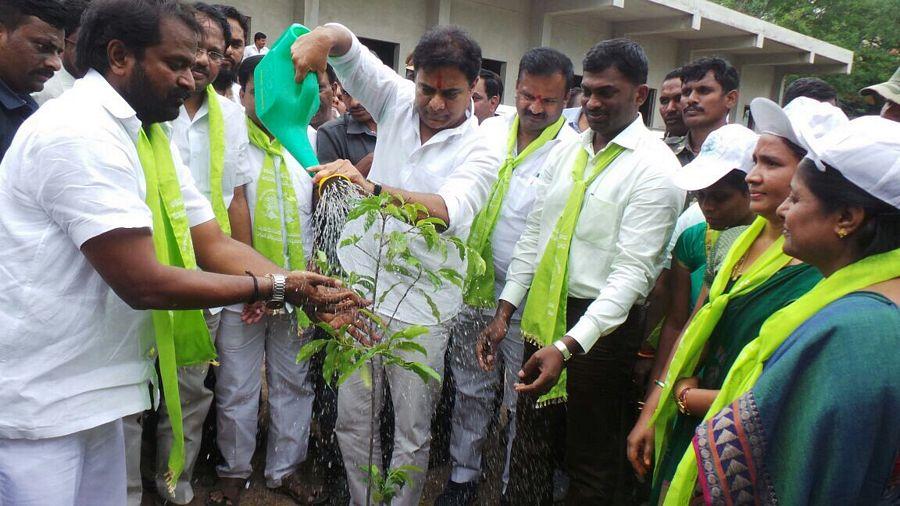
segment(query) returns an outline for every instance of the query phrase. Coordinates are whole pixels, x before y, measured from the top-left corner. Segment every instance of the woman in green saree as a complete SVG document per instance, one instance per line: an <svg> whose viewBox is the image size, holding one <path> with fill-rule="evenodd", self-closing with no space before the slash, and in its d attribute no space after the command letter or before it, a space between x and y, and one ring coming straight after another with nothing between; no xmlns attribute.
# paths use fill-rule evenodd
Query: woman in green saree
<svg viewBox="0 0 900 506"><path fill-rule="evenodd" d="M820 148L803 162L793 180L790 196L780 209L785 231L784 251L817 267L826 277L819 285L765 322L758 336L738 357L706 421L697 427L693 441L693 451L679 467L665 504L687 504L693 496L709 504L900 504L900 308L900 123L870 116L857 119L823 138Z"/></svg>
<svg viewBox="0 0 900 506"><path fill-rule="evenodd" d="M793 102L784 110L766 99L757 99L750 105L761 135L753 152L754 165L747 176L751 199L751 210L759 216L734 242L713 282L704 291L708 296L707 303L697 310L681 335L662 378L656 380L657 387L648 396L640 418L628 438L628 458L638 474L644 475L651 469L652 455L657 456L650 504L661 503L665 498L669 483L682 457L688 449L695 429L716 397L728 371L743 347L757 336L760 327L767 318L811 289L822 277L815 268L782 253L782 222L776 210L790 192L789 184L798 164L817 135L825 132L825 127L845 123L847 118L835 107L808 98Z"/></svg>

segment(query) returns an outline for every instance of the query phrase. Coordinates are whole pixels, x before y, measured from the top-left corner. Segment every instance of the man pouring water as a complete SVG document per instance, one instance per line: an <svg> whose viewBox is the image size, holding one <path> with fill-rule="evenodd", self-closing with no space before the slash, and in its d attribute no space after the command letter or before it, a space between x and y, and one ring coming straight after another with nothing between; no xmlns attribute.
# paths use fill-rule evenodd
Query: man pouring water
<svg viewBox="0 0 900 506"><path fill-rule="evenodd" d="M316 168L315 184L334 174L344 175L368 195L388 194L409 203L423 204L430 215L447 223L442 233L466 238L475 214L483 206L495 178L495 169L501 163L497 153L482 143L471 99L481 63L481 47L464 31L455 27L437 27L424 34L414 50L415 82L404 79L382 63L343 25L327 24L296 40L291 50L299 80L310 71L322 72L330 62L343 86L369 111L379 126L379 137L368 179L362 176L349 161L341 160ZM424 384L416 374L394 367L376 368L373 389L389 383L393 399L404 399L394 405L396 433L391 466L412 465L427 469L430 440L430 422L441 387L435 382ZM448 322L459 312L462 301L460 288L447 284L436 291L428 281L416 283L400 308L396 308L404 287L392 291L378 309L386 319L396 310L389 332L410 324L426 325L429 331L417 340L427 351L425 363L443 375L444 356L448 340ZM362 501L366 494L365 477L359 466L368 463L370 392L358 373L342 385L339 393L337 430L354 504ZM362 236L357 248L344 248L339 254L342 269L375 277L375 261L360 252L376 242L374 230L365 231L361 219L347 223L341 237ZM453 254L442 260L441 255L428 255L419 259L433 272L443 268L464 272L465 264ZM415 484L403 488L394 502L404 505L419 504L424 477L415 475ZM386 287L403 280L392 272L376 272ZM413 244L409 247L414 251L428 251L426 244ZM429 296L437 308L438 318L433 314L428 302ZM401 223L388 223L389 230L401 230ZM375 448L381 448L377 431ZM419 354L408 359L421 360Z"/></svg>

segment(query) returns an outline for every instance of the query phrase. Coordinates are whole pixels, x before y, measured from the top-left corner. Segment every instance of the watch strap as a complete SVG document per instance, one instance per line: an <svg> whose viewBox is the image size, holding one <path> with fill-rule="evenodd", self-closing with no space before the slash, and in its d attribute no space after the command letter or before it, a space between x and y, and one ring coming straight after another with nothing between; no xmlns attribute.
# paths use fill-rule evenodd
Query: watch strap
<svg viewBox="0 0 900 506"><path fill-rule="evenodd" d="M563 340L557 340L552 344L561 352L564 362L566 362L571 358L572 354L566 345Z"/></svg>

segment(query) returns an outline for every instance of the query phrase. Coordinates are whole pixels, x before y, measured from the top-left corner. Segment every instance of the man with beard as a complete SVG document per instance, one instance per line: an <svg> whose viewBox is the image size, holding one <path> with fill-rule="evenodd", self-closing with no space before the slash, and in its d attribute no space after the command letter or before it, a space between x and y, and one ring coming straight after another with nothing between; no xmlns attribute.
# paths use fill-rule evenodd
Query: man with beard
<svg viewBox="0 0 900 506"><path fill-rule="evenodd" d="M288 272L221 232L212 209L193 184L192 178L168 140L165 123L175 118L181 103L195 89L191 70L201 30L191 9L173 0L109 0L93 3L85 13L78 44L78 66L92 69L68 92L24 122L0 168L0 239L7 253L0 257L0 303L11 310L0 313L0 504L46 504L123 505L126 501L125 451L122 418L151 407L149 383L154 377L154 360L158 355L165 398L177 412L178 384L174 374L176 360L214 358L207 349L195 354L176 337L178 325L204 325L199 308L249 301L266 301L272 308L295 303L313 312L343 300L354 304L359 301L346 290L334 290L335 281L306 271ZM170 462L171 479L178 478L182 460L176 457Z"/></svg>
<svg viewBox="0 0 900 506"><path fill-rule="evenodd" d="M237 77L237 73L244 56L244 49L246 42L246 37L250 29L250 20L233 6L217 4L214 6L221 11L226 18L230 27L231 35L226 42L225 56L220 65L219 74L213 81L213 86L217 93L239 104L241 100L239 95L240 87Z"/></svg>
<svg viewBox="0 0 900 506"><path fill-rule="evenodd" d="M414 49L415 82L407 81L372 55L345 26L329 23L296 40L291 50L299 79L311 71L324 72L329 59L346 90L363 104L378 124L378 137L372 168L367 179L346 159L319 167L314 182L334 174L344 174L366 194L384 194L425 206L430 216L444 221L443 235L466 237L474 215L484 204L500 161L495 151L484 144L472 106L472 95L481 63L481 49L469 35L458 27L437 26L424 34ZM338 395L338 415L336 431L347 474L352 504L365 503L367 474L359 468L368 463L369 422L372 412L370 391L389 383L395 414L395 438L390 466L415 465L424 472L428 465L430 445L430 423L441 387L437 381L423 382L418 375L394 365L377 365L368 386L358 371L341 385ZM423 362L443 376L444 358L448 341L449 321L458 313L461 303L461 289L449 281L437 289L430 281L414 281L378 266L368 253L377 247L376 227L366 227L364 218L347 222L340 239L358 235L358 247L338 250L342 267L365 276L377 276L382 286L395 286L375 310L393 333L414 323L426 327L428 332L415 340L427 351L426 359L416 352L402 352L405 359ZM434 273L446 268L461 273L466 267L455 251L443 258L441 254L417 255L424 268ZM423 474L413 473L412 482L401 489L393 504L407 506L418 505L425 480ZM423 238L409 239L412 251L430 251ZM385 233L404 230L407 225L389 219ZM375 455L380 456L381 442L377 430L374 435ZM380 412L384 401L377 395L375 410ZM410 294L399 305L403 292ZM364 329L365 322L354 323Z"/></svg>
<svg viewBox="0 0 900 506"><path fill-rule="evenodd" d="M664 141L671 146L676 145L682 141L687 132L687 128L684 123L682 115L682 102L681 98L682 88L682 70L679 68L669 72L664 78L659 91L659 111L666 127L664 137Z"/></svg>
<svg viewBox="0 0 900 506"><path fill-rule="evenodd" d="M207 4L199 2L194 4L197 19L203 30L196 58L191 71L196 88L185 100L177 118L172 123L172 141L187 166L198 189L210 203L222 232L246 244L252 244L249 209L243 186L251 181L246 165L248 134L243 111L240 106L219 96L211 86L224 59L225 41L231 39L230 26L219 10ZM171 424L165 405L159 412L156 489L163 499L176 504L186 504L193 499L191 477L202 439L202 427L213 398L213 392L204 385L208 370L208 364L181 367L178 372L181 387L184 416L185 452L185 468L173 494L165 487L166 464L172 442ZM215 338L221 317L222 308L213 308L204 312L210 336ZM237 304L224 309L241 314L244 304Z"/></svg>
<svg viewBox="0 0 900 506"><path fill-rule="evenodd" d="M450 451L453 466L447 486L435 503L440 506L464 506L472 503L481 473L482 451L495 410L496 391L502 384L503 402L509 413L506 459L502 480L504 487L508 480L508 460L515 434L516 395L514 388L516 373L521 365L523 345L519 330L520 311L512 315L509 333L479 337L480 332L495 311L497 298L504 284L513 249L525 225L526 218L536 197L538 173L553 148L559 144L578 139L577 134L566 126L562 114L574 77L572 63L568 57L553 48L541 47L529 50L521 59L515 91L517 115L488 118L480 125L487 143L499 151L504 160L497 170L498 176L487 205L475 218L469 238L469 245L486 263L485 274L469 273L464 284L464 302L466 306L456 322L449 363L456 383L456 398L453 411Z"/></svg>
<svg viewBox="0 0 900 506"><path fill-rule="evenodd" d="M2 159L20 125L38 108L30 93L41 91L46 83L61 67L60 55L64 46L64 26L66 22L66 11L59 0L4 0L0 5L0 159Z"/></svg>
<svg viewBox="0 0 900 506"><path fill-rule="evenodd" d="M336 119L326 123L317 130L317 156L321 164L329 163L341 159L349 160L363 176L367 176L372 164L373 154L376 144L377 126L371 115L360 102L344 89L340 99L347 107L347 113Z"/></svg>
<svg viewBox="0 0 900 506"><path fill-rule="evenodd" d="M602 41L589 50L583 62L584 115L591 126L577 141L560 144L548 154L535 190L537 196L512 256L495 316L482 333L494 342L506 335L513 313L524 303L521 323L525 361L518 375L517 435L513 444L507 501L515 505L548 504L552 499L554 456L561 430L566 430L565 450L570 483L567 499L568 504L615 504L629 492L622 482L629 471L623 450L629 425L631 373L641 339L640 305L663 266L667 244L684 199L684 192L674 187L669 179L679 166L670 149L645 127L638 109L647 98L647 60L642 47L626 38Z"/></svg>
<svg viewBox="0 0 900 506"><path fill-rule="evenodd" d="M682 143L674 146L673 150L682 166L692 161L699 152L704 141L710 133L728 122L728 116L737 103L739 95L739 77L736 69L725 60L715 57L698 59L682 67L682 81L681 97L683 122L687 129L687 133Z"/></svg>
<svg viewBox="0 0 900 506"><path fill-rule="evenodd" d="M44 89L31 95L39 106L51 99L59 96L72 87L76 79L83 77L86 70L78 69L76 65L78 31L80 26L81 17L90 0L65 0L66 20L64 28L65 42L62 57L62 68L54 74L52 78L45 83Z"/></svg>

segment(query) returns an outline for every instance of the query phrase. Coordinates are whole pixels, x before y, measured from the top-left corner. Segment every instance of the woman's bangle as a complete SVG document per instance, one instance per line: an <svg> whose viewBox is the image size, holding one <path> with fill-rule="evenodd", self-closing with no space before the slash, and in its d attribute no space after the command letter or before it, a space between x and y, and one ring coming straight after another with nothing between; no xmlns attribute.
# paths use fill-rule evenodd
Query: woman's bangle
<svg viewBox="0 0 900 506"><path fill-rule="evenodd" d="M251 277L253 281L253 285L254 289L251 297L248 302L251 304L257 302L260 298L259 284L256 276L249 271L245 271L245 275L246 274Z"/></svg>
<svg viewBox="0 0 900 506"><path fill-rule="evenodd" d="M690 416L691 413L686 404L686 399L688 391L692 390L692 387L686 387L679 392L676 400L679 410L682 414Z"/></svg>

